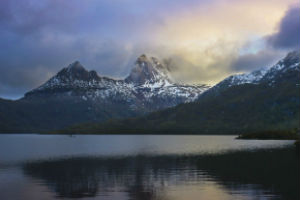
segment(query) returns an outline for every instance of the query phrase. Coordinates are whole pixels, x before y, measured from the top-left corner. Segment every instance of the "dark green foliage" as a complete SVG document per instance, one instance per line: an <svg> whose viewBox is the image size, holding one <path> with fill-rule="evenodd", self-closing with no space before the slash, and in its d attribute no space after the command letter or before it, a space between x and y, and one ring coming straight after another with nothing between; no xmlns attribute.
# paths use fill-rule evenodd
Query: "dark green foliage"
<svg viewBox="0 0 300 200"><path fill-rule="evenodd" d="M51 131L72 125L74 126L55 132L60 133L111 134L235 134L240 135L246 133L248 138L254 138L261 137L266 139L271 137L265 133L270 133L277 138L295 138L289 133L295 129L299 130L300 122L300 93L299 52L291 52L286 57L273 67L255 84L230 84L227 79L206 92L195 102L181 105L136 118L131 118L120 120L120 118L142 116L146 111L141 108L133 111L127 102L119 100L101 102L95 101L85 101L80 98L81 89L73 91L78 95L72 96L61 96L47 91L46 94L40 93L29 95L22 99L14 102L0 99L0 132L36 132ZM152 103L149 107L156 107L155 103Z"/></svg>
<svg viewBox="0 0 300 200"><path fill-rule="evenodd" d="M297 129L293 129L295 130L289 130L283 131L285 130L277 131L269 131L253 132L245 133L238 136L237 139L280 139L278 140L285 139L289 139L294 140L299 139L299 136L297 132Z"/></svg>
<svg viewBox="0 0 300 200"><path fill-rule="evenodd" d="M58 129L78 123L89 122L98 122L113 118L117 118L135 116L138 114L142 114L142 111L138 112L130 112L123 103L115 104L104 103L100 104L94 102L88 101L77 100L71 97L67 98L60 98L52 97L54 98L46 97L24 98L20 100L14 101L0 99L0 132L6 133L10 132L14 133L27 132L40 132Z"/></svg>
<svg viewBox="0 0 300 200"><path fill-rule="evenodd" d="M298 86L296 84L300 79L298 74L294 74L294 80L290 78L289 80L276 85L260 84L246 84L234 86L223 90L217 94L213 93L205 93L197 102L179 105L165 110L152 113L143 117L120 120L111 120L104 123L84 124L75 126L58 132L59 133L73 133L103 134L107 133L112 134L203 134L238 134L271 131L289 131L299 128L299 119L300 95Z"/></svg>
<svg viewBox="0 0 300 200"><path fill-rule="evenodd" d="M300 143L299 138L295 143L295 144L298 154L300 153Z"/></svg>

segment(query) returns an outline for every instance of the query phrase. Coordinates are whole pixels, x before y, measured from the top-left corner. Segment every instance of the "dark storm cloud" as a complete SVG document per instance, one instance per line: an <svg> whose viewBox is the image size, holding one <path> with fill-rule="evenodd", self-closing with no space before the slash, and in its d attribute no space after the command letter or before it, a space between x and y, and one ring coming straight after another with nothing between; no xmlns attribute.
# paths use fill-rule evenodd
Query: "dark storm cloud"
<svg viewBox="0 0 300 200"><path fill-rule="evenodd" d="M292 49L296 48L300 49L300 7L291 7L286 13L282 20L281 21L278 28L278 32L272 35L267 37L267 40L269 44L275 48L292 48Z"/></svg>
<svg viewBox="0 0 300 200"><path fill-rule="evenodd" d="M282 54L280 52L272 50L263 50L255 53L248 53L240 56L233 60L231 67L233 71L239 72L244 71L251 71L264 67L268 67L278 60Z"/></svg>
<svg viewBox="0 0 300 200"><path fill-rule="evenodd" d="M79 11L74 4L67 4L62 1L58 4L57 0L45 1L27 0L23 1L11 0L2 0L0 3L1 10L0 19L1 26L4 31L13 32L20 35L36 33L46 28L50 28L61 29L66 31L73 25L72 20L78 15Z"/></svg>
<svg viewBox="0 0 300 200"><path fill-rule="evenodd" d="M166 42L158 36L163 33L170 20L177 20L176 16L182 12L184 16L189 13L195 8L215 3L220 0L155 0L149 1L131 0L36 0L0 0L0 97L7 96L21 96L27 91L38 86L71 62L78 60L89 70L94 69L101 75L107 75L115 77L125 77L130 70L137 56L143 53L149 53L161 58L165 56L162 52L172 53L177 41ZM186 80L195 80L199 74L211 79L203 70L197 70L198 67L187 62L179 62L182 70L187 72L189 68L192 73L182 77ZM221 61L218 69L223 67L223 59L215 58Z"/></svg>
<svg viewBox="0 0 300 200"><path fill-rule="evenodd" d="M124 74L130 52L127 48L125 44L115 41L109 40L107 36L118 37L113 34L126 35L125 32L117 31L113 27L124 28L128 22L125 14L109 8L116 6L108 1L91 5L87 4L82 1L75 0L71 3L68 1L62 1L52 0L48 1L28 0L2 0L0 3L0 43L1 47L0 52L0 96L14 96L18 94L20 96L29 90L41 84L61 69L77 59L88 69L95 69L103 75L111 75L118 76ZM119 22L117 18L122 16L124 15L123 21ZM106 28L109 24L113 29Z"/></svg>
<svg viewBox="0 0 300 200"><path fill-rule="evenodd" d="M283 56L286 52L281 50L288 49L286 50L293 49L300 49L300 7L294 7L289 8L285 14L278 25L278 31L273 34L263 38L267 44L266 48L255 53L247 53L239 56L232 61L231 67L233 71L251 71L263 67L267 67L275 63L279 58Z"/></svg>
<svg viewBox="0 0 300 200"><path fill-rule="evenodd" d="M86 39L82 39L65 43L63 38L54 38L52 39L58 43L50 43L46 45L41 42L36 43L34 38L24 41L20 40L14 36L11 36L7 42L3 42L4 46L9 46L4 53L3 51L0 55L1 64L0 69L0 96L3 96L8 90L9 87L15 92L22 94L28 90L36 87L44 82L64 67L78 59L88 70L95 69L102 75L111 75L113 70L115 76L124 74L127 63L124 63L130 55L123 45L109 41L96 43L92 40ZM10 46L11 41L18 44L14 46Z"/></svg>
<svg viewBox="0 0 300 200"><path fill-rule="evenodd" d="M185 4L178 0L172 1L153 1L149 2L136 0L127 1L103 1L91 0L87 1L77 0L68 1L54 0L1 0L0 3L0 82L0 97L19 93L20 96L29 90L45 82L48 78L73 61L78 60L88 69L95 69L102 75L109 75L119 77L124 76L128 73L130 64L134 62L135 57L140 54L134 45L151 34L150 29L164 22L160 19L161 14L164 14L167 6L169 12Z"/></svg>

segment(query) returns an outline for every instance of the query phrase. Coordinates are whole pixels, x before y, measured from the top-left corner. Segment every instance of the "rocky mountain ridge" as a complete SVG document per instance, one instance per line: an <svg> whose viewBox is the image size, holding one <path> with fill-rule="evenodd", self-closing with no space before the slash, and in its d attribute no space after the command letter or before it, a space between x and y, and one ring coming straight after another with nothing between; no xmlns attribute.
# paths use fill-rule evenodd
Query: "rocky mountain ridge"
<svg viewBox="0 0 300 200"><path fill-rule="evenodd" d="M95 71L88 71L77 61L64 68L44 84L37 88L25 94L25 98L32 98L40 96L71 96L85 100L100 102L107 101L124 101L133 109L143 109L151 111L174 106L180 103L184 103L194 101L203 92L209 88L207 85L188 85L178 84L173 81L167 69L154 57L148 59L146 55L141 55L137 60L134 67L128 77L123 80L116 80L112 78L99 76Z"/></svg>
<svg viewBox="0 0 300 200"><path fill-rule="evenodd" d="M40 132L60 129L75 124L89 123L89 125L81 125L63 131L67 133L113 133L124 134L159 133L182 134L186 133L201 134L236 134L242 132L278 130L290 130L299 127L299 94L300 77L299 58L299 51L290 53L271 68L254 72L248 74L231 76L209 89L206 85L195 86L174 83L169 75L169 70L154 59L149 59L145 56L141 56L137 61L135 66L129 76L123 80L116 80L111 78L99 76L95 71L88 71L77 61L62 70L43 85L27 93L24 98L14 101L0 99L0 132ZM158 112L163 108L169 108Z"/></svg>
<svg viewBox="0 0 300 200"><path fill-rule="evenodd" d="M108 77L100 76L94 71L88 71L77 61L64 68L42 85L26 93L23 98L13 101L0 99L0 132L36 132L53 130L80 123L89 123L105 121L115 119L135 117L143 115L150 112L178 105L179 104L194 101L203 92L209 88L207 85L188 85L178 84L172 81L167 69L155 58L148 58L142 54L137 60L129 76L123 80L118 80Z"/></svg>
<svg viewBox="0 0 300 200"><path fill-rule="evenodd" d="M231 87L246 84L267 84L271 86L277 83L282 79L286 79L285 75L290 74L287 72L300 72L300 51L293 51L289 53L284 58L279 61L273 66L268 69L269 68L263 68L250 72L251 73L238 74L230 76L217 84L208 90L207 93L218 92L219 90L223 90Z"/></svg>
<svg viewBox="0 0 300 200"><path fill-rule="evenodd" d="M300 127L299 123L300 115L300 94L299 90L300 84L300 55L298 50L290 53L276 64L270 68L256 71L246 74L236 75L229 77L205 92L194 102L183 104L136 118L120 120L89 125L78 125L59 131L59 133L93 133L98 134L105 133L122 134L126 129L126 133L137 134L242 134L263 134L267 139L271 133L276 136L282 137L286 134L294 134Z"/></svg>

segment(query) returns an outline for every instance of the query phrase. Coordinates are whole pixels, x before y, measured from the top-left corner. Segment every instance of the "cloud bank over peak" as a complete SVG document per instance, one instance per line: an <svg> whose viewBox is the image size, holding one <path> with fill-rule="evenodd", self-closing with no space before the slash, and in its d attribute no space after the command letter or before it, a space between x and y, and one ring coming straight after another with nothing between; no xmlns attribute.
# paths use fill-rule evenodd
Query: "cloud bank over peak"
<svg viewBox="0 0 300 200"><path fill-rule="evenodd" d="M299 49L300 45L300 8L297 4L297 6L293 6L288 10L278 26L278 30L274 34L267 37L267 41L271 46L275 48L294 49Z"/></svg>
<svg viewBox="0 0 300 200"><path fill-rule="evenodd" d="M229 75L238 72L250 71L258 67L270 65L291 49L299 48L299 6L295 6L296 0L246 0L242 1L236 0L155 0L151 1L133 0L117 0L113 1L83 0L62 1L58 0L1 0L0 5L0 97L20 97L27 91L41 84L63 67L78 59L89 70L94 69L101 75L105 75L122 78L128 75L137 57L143 53L155 56L163 60L169 60L169 64L174 70L174 76L181 82L214 84Z"/></svg>

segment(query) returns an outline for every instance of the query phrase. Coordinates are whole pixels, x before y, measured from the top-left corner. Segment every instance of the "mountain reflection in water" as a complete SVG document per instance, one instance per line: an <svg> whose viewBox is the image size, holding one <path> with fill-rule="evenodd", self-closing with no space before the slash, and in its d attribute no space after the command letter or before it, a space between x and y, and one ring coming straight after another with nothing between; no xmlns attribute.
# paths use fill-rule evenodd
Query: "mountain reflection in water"
<svg viewBox="0 0 300 200"><path fill-rule="evenodd" d="M55 192L56 197L72 198L95 197L97 196L108 197L114 194L121 193L122 199L144 199L142 200L177 199L168 193L173 189L180 186L191 186L190 195L201 197L201 189L208 187L218 187L239 199L299 199L299 159L294 148L280 148L278 149L248 151L236 151L223 154L191 155L147 155L120 157L77 157L29 162L23 165L23 171L25 175L41 181L40 183L48 186L50 190ZM177 189L179 196L181 190Z"/></svg>

